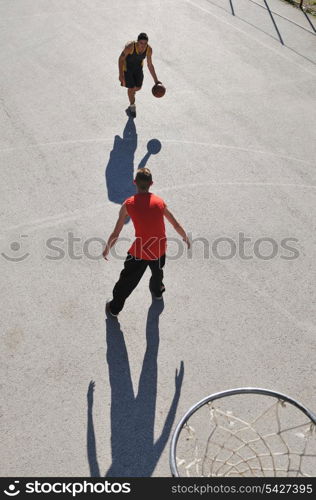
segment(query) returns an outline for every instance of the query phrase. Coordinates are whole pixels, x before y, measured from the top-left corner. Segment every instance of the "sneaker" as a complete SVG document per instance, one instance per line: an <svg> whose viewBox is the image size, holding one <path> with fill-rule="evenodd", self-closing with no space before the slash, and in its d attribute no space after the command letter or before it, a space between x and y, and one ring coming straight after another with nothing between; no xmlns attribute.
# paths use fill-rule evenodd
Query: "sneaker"
<svg viewBox="0 0 316 500"><path fill-rule="evenodd" d="M129 106L130 113L133 118L136 118L136 106L137 105L133 104Z"/></svg>
<svg viewBox="0 0 316 500"><path fill-rule="evenodd" d="M107 303L106 301L106 305L105 310L106 314L109 318L110 315L110 317L117 318L118 314L116 314L112 313L112 312L110 308L110 301L108 301Z"/></svg>
<svg viewBox="0 0 316 500"><path fill-rule="evenodd" d="M156 300L162 300L163 298L162 294L161 296L157 296L153 294L153 296L155 299Z"/></svg>
<svg viewBox="0 0 316 500"><path fill-rule="evenodd" d="M165 291L165 287L163 284L161 287L161 295L155 295L152 291L151 289L151 292L153 296L156 300L161 300L163 299L163 295L162 295Z"/></svg>

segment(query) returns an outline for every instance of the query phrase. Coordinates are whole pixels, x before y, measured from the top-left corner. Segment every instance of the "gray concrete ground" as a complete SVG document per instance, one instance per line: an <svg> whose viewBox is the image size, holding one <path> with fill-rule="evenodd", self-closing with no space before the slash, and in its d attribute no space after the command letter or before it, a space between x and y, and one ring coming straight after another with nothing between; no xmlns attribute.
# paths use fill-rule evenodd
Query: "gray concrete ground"
<svg viewBox="0 0 316 500"><path fill-rule="evenodd" d="M270 0L285 43L282 47L267 12L247 0L235 1L236 17L231 16L228 0L150 0L144 1L66 0L0 0L0 41L1 275L1 476L170 475L168 460L169 441L176 422L191 405L208 394L238 386L257 386L278 390L296 398L315 411L315 142L316 118L315 111L315 39L301 13L286 4ZM162 197L195 241L191 256L171 239L165 273L166 290L163 311L159 304L151 305L147 273L120 315L119 324L105 320L104 305L120 272L129 241L121 241L116 249L120 257L100 260L101 243L112 230L122 199L131 192L132 173L140 163L151 168L154 178L153 191ZM149 32L156 72L168 89L164 99L154 99L151 93L152 80L146 67L143 90L137 97L138 114L133 126L124 112L127 104L126 91L119 86L117 60L124 43L142 31ZM162 143L158 154L147 153L147 144L152 138ZM122 237L134 237L130 222L123 230ZM284 20L286 16L306 29ZM177 237L168 225L168 236Z"/></svg>

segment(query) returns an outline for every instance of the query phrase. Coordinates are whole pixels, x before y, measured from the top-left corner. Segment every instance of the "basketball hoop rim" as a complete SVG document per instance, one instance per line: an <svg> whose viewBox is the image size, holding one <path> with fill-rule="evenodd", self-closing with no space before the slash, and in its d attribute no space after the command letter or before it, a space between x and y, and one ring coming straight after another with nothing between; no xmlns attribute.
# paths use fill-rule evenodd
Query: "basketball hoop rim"
<svg viewBox="0 0 316 500"><path fill-rule="evenodd" d="M316 426L316 414L314 413L295 399L283 393L268 389L255 387L240 387L218 392L205 397L195 404L186 412L177 425L174 431L170 445L169 458L170 469L173 477L179 477L179 476L176 464L176 448L180 432L183 426L192 415L196 411L205 404L228 396L239 394L257 394L270 396L289 403L301 410Z"/></svg>

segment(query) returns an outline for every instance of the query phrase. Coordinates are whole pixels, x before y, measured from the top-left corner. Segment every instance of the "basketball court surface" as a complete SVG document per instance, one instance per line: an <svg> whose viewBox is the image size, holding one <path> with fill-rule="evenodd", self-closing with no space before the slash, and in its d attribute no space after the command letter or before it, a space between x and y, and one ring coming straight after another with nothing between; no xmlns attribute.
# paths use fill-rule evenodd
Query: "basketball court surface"
<svg viewBox="0 0 316 500"><path fill-rule="evenodd" d="M269 0L284 46L266 10L248 0L233 2L236 16L232 16L229 0L159 0L135 1L71 0L0 0L0 92L1 234L0 247L1 285L1 476L170 476L168 453L173 429L189 407L209 394L242 386L262 387L285 393L316 412L315 361L315 277L316 38L302 12L278 0ZM133 234L131 221L124 227L114 255L106 262L101 258L102 244L113 230L121 202L133 192L133 175L139 165L150 167L154 179L153 192L162 197L194 241L189 254L170 225L166 223L169 242L163 303L153 303L148 288L149 270L128 300L117 322L105 318L104 306L121 271ZM160 100L151 94L153 82L145 64L143 89L136 95L137 119L126 117L127 97L118 80L118 58L125 43L144 31L148 34L157 75L168 91Z"/></svg>

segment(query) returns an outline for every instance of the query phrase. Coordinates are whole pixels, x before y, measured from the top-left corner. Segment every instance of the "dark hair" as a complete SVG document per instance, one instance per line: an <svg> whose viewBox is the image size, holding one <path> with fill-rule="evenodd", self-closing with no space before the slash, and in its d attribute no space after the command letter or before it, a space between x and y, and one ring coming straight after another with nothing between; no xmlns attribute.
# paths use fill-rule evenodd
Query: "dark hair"
<svg viewBox="0 0 316 500"><path fill-rule="evenodd" d="M148 41L148 35L145 33L143 32L139 34L137 39L138 41L140 40L144 40Z"/></svg>
<svg viewBox="0 0 316 500"><path fill-rule="evenodd" d="M144 190L149 189L149 188L152 183L152 175L149 169L147 168L141 168L139 169L138 169L136 174L135 181L136 185L142 190Z"/></svg>

